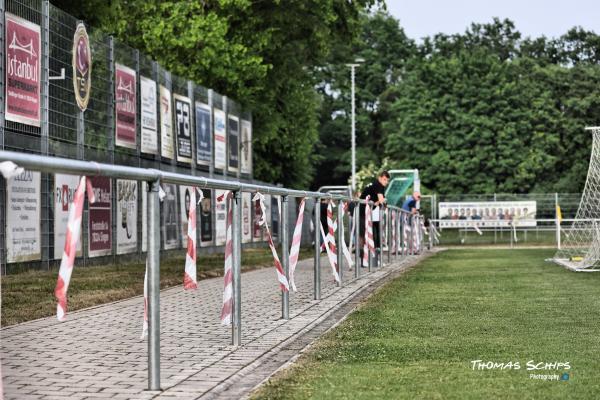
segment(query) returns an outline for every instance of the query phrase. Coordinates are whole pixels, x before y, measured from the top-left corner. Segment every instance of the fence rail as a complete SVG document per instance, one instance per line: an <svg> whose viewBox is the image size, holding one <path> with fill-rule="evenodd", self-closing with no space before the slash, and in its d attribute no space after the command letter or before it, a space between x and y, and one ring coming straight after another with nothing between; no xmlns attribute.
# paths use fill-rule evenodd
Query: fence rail
<svg viewBox="0 0 600 400"><path fill-rule="evenodd" d="M0 161L11 161L29 171L44 171L48 173L61 173L90 176L101 176L116 179L140 180L147 182L149 187L147 207L148 228L148 250L147 255L148 277L148 358L149 390L160 390L160 227L159 186L166 183L194 186L200 188L221 189L233 192L233 235L232 239L233 287L232 343L238 347L241 343L242 332L241 321L241 244L242 240L241 225L241 193L246 192L259 192L282 196L283 209L287 209L288 197L314 198L318 202L322 199L338 202L338 216L337 243L346 242L344 223L348 226L355 224L354 234L349 240L355 244L355 280L360 278L360 252L361 236L358 227L361 223L358 211L366 201L353 199L340 195L294 190L180 174L172 172L84 161L5 151L0 151ZM379 232L381 245L377 258L377 267L384 267L383 249L387 249L387 261L399 257L399 250L403 256L421 253L425 248L423 217L412 215L396 207L387 207L380 214ZM321 234L317 227L314 238L315 253L314 260L314 298L320 301L320 272ZM282 265L286 276L289 280L289 237L287 230L289 215L285 211L282 215L282 227L281 246L283 250ZM285 289L282 293L282 318L289 319L289 294ZM339 286L343 283L343 249L338 247ZM344 202L355 205L353 215L345 220ZM368 272L374 267L374 257L369 250ZM320 207L315 207L315 225L320 224ZM431 233L429 245L433 244Z"/></svg>

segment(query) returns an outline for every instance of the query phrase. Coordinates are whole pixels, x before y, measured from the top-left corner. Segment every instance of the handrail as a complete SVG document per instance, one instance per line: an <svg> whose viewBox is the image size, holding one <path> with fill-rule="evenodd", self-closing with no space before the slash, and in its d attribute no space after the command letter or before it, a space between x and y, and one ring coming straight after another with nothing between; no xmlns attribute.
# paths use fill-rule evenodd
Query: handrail
<svg viewBox="0 0 600 400"><path fill-rule="evenodd" d="M234 192L231 205L233 213L232 264L233 289L232 340L234 345L241 345L241 213L241 192L260 192L266 194L282 196L282 229L286 231L282 236L281 244L283 248L283 268L287 278L289 274L289 255L287 251L289 245L287 196L320 199L327 199L358 204L374 204L374 202L336 194L297 190L189 175L150 168L134 167L8 151L0 149L0 162L11 161L24 169L50 173L59 173L147 181L149 187L147 207L148 223L148 243L147 260L148 282L148 373L149 390L160 390L160 225L159 186L161 182L211 189L230 190ZM405 222L401 222L400 215L410 213L395 206L390 206L384 203L380 215L380 221L387 221L387 233L388 263L394 251L397 258L402 239L402 251L404 256L416 254L424 250L423 228L423 217L417 214L409 219L404 217ZM321 231L315 228L314 291L315 300L320 300L320 253ZM338 211L338 246L344 239L344 211L340 205ZM384 223L379 223L379 230L381 254L377 258L379 266L383 268ZM284 291L282 295L282 315L284 319L289 318L289 295ZM342 286L342 267L343 263L342 248L338 247L339 286ZM355 254L355 279L360 278L358 262L362 263L357 246ZM395 219L395 250L391 244L391 223ZM314 215L316 223L320 224L320 207L316 205ZM372 251L368 251L368 270L370 273L373 262ZM360 225L359 212L350 217L356 225ZM355 229L354 244L360 243L359 229ZM410 228L405 232L404 223L409 223Z"/></svg>
<svg viewBox="0 0 600 400"><path fill-rule="evenodd" d="M156 181L182 185L196 186L200 188L238 191L247 192L260 192L264 194L349 201L357 203L366 204L365 200L356 199L337 194L289 189L263 185L252 184L231 180L223 180L199 176L195 176L150 168L133 167L49 156L0 150L0 161L11 161L26 169L52 173L60 173L91 176L101 176L113 178L136 180L141 180L152 182ZM394 209L402 212L406 211L394 206L385 205L386 208ZM371 200L370 204L375 204Z"/></svg>

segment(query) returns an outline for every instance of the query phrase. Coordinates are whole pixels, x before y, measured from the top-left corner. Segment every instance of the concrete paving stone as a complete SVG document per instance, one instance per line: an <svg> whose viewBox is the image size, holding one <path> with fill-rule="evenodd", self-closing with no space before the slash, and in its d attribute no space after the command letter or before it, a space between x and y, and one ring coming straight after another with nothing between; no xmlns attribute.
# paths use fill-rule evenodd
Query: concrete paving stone
<svg viewBox="0 0 600 400"><path fill-rule="evenodd" d="M161 290L161 385L165 391L147 391L147 341L139 339L143 315L143 300L141 296L80 311L69 313L66 322L60 323L52 317L3 328L0 355L3 367L5 399L31 399L50 400L59 396L70 399L103 398L148 400L153 399L240 398L246 396L254 387L297 354L355 306L349 299L367 293L418 260L398 262L354 281L345 281L340 289L333 284L327 259L321 258L322 301L313 299L313 260L300 261L296 273L296 283L301 291L290 294L290 320L281 320L281 295L272 267L251 271L242 274L242 347L231 346L231 328L220 324L219 317L222 299L222 277L200 281L196 292L187 292L178 287ZM344 271L346 277L352 273Z"/></svg>

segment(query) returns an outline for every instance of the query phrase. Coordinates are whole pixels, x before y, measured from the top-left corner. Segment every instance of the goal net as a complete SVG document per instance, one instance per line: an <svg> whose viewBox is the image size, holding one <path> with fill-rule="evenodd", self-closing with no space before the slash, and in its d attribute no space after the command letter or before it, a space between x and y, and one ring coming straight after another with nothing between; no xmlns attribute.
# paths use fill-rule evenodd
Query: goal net
<svg viewBox="0 0 600 400"><path fill-rule="evenodd" d="M575 220L562 234L562 242L553 259L557 263L569 269L576 271L600 271L600 126L586 129L591 130L593 135L592 149L586 181Z"/></svg>

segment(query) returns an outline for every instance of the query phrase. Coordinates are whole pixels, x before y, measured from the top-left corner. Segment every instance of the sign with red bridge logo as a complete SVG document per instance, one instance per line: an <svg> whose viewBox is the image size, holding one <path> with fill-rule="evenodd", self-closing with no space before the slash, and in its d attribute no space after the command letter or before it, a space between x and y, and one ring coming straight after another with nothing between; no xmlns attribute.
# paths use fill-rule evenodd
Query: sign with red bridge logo
<svg viewBox="0 0 600 400"><path fill-rule="evenodd" d="M5 34L6 70L5 116L6 120L17 122L38 127L40 126L40 63L41 51L40 26L6 12Z"/></svg>

